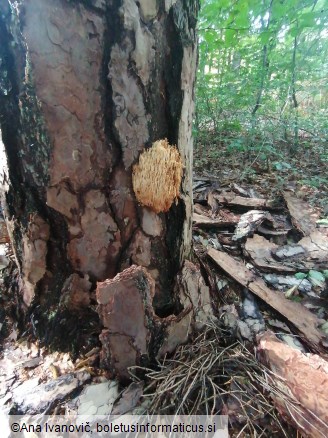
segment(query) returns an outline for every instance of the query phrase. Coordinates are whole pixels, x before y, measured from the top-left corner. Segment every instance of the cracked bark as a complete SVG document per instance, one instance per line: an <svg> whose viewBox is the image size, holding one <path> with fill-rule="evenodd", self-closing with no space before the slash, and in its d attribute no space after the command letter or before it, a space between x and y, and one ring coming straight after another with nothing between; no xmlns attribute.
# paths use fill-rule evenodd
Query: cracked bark
<svg viewBox="0 0 328 438"><path fill-rule="evenodd" d="M174 311L174 280L190 251L191 239L191 189L193 90L197 57L195 27L199 1L177 1L93 0L23 0L14 4L6 0L0 0L0 118L2 138L8 162L8 184L3 184L3 199L6 217L21 276L20 304L26 315L39 323L33 325L39 336L49 342L70 343L76 334L69 322L72 311L77 312L84 307L86 312L97 282L112 278L122 270L134 264L147 268L155 283L154 307L157 314L166 316ZM184 167L180 198L167 213L156 214L136 202L131 180L132 167L143 150L162 137L178 147ZM59 329L49 315L58 314L66 311L67 322Z"/></svg>

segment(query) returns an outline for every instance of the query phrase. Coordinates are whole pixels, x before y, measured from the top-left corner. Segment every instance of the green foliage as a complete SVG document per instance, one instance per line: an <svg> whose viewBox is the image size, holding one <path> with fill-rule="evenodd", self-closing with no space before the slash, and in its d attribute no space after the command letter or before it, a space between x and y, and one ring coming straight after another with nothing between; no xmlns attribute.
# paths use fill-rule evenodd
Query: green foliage
<svg viewBox="0 0 328 438"><path fill-rule="evenodd" d="M325 283L325 278L323 274L321 272L313 270L310 270L308 276L308 278L314 286L316 286L323 287Z"/></svg>
<svg viewBox="0 0 328 438"><path fill-rule="evenodd" d="M254 146L254 137L265 153L271 152L268 148L278 141L283 145L297 145L300 138L310 138L323 145L322 154L328 156L327 146L328 126L328 83L327 79L328 63L328 8L324 0L239 0L232 2L225 0L203 0L198 27L200 54L197 89L196 130L201 134L208 130L230 136L229 149L234 150L259 152ZM288 169L283 162L278 161L274 164L278 170ZM239 136L239 141L231 139Z"/></svg>
<svg viewBox="0 0 328 438"><path fill-rule="evenodd" d="M309 270L308 274L301 272L299 272L294 275L296 279L302 280L306 278L315 286L317 286L321 288L324 287L325 283L325 279L328 278L328 270L325 270L322 272L314 270Z"/></svg>
<svg viewBox="0 0 328 438"><path fill-rule="evenodd" d="M302 272L297 273L295 274L295 278L301 280L305 279L307 276L308 275Z"/></svg>

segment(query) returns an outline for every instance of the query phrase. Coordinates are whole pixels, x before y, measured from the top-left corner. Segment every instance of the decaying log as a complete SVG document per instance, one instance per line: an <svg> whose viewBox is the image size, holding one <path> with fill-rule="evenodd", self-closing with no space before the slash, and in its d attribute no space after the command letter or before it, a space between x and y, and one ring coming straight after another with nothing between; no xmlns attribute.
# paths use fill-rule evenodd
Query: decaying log
<svg viewBox="0 0 328 438"><path fill-rule="evenodd" d="M248 269L240 262L231 257L226 253L210 248L207 253L217 265L243 286L247 288L253 293L263 300L270 306L277 311L296 327L303 337L314 349L318 351L322 350L321 341L325 340L325 335L317 328L320 324L318 318L307 309L299 303L287 300L283 295L273 291L266 286L264 281L260 279Z"/></svg>
<svg viewBox="0 0 328 438"><path fill-rule="evenodd" d="M309 205L305 202L298 198L297 198L288 192L284 192L283 195L287 205L289 212L291 216L293 225L306 236L310 234L316 227L315 222L308 213L310 209Z"/></svg>
<svg viewBox="0 0 328 438"><path fill-rule="evenodd" d="M328 362L317 355L309 354L305 354L289 346L276 338L272 332L266 332L258 337L259 347L259 359L267 365L274 374L269 373L267 377L271 385L280 390L271 394L275 404L280 413L299 429L304 433L313 438L324 438L328 436Z"/></svg>
<svg viewBox="0 0 328 438"><path fill-rule="evenodd" d="M152 304L155 292L155 281L144 267L134 265L120 273L116 277L98 283L97 288L98 313L105 329L101 333L100 338L103 347L100 355L102 366L115 374L120 380L129 378L129 367L145 365L155 357L159 358L174 351L177 345L185 343L191 333L201 328L211 319L215 319L212 312L211 301L208 289L198 268L190 262L186 261L177 278L174 294L181 310L177 316L172 315L162 319L155 314Z"/></svg>

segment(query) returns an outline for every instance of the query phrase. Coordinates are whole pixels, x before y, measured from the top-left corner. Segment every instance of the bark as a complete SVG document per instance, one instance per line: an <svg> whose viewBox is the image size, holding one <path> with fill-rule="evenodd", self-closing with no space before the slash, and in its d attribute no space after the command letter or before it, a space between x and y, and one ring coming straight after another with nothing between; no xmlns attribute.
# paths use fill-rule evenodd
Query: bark
<svg viewBox="0 0 328 438"><path fill-rule="evenodd" d="M133 264L145 267L155 282L154 308L157 314L163 316L175 312L173 298L174 280L191 248L191 181L192 147L191 128L194 103L193 89L197 57L195 28L199 1L175 0L119 0L23 0L15 3L0 0L0 117L2 137L8 162L8 182L4 188L5 213L21 278L19 307L23 308L34 329L43 340L67 345L76 337L79 324L91 324L96 282L111 278ZM154 142L164 138L177 147L183 164L183 174L180 195L167 212L157 213L138 204L132 187L132 170L142 151L151 147Z"/></svg>

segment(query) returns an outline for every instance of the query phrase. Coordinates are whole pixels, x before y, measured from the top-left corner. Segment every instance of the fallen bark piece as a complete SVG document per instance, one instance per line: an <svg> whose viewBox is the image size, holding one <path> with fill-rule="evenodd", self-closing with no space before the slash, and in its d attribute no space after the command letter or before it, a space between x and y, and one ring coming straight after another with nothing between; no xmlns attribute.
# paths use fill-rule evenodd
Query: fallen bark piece
<svg viewBox="0 0 328 438"><path fill-rule="evenodd" d="M251 210L241 216L236 228L234 235L232 240L236 241L241 239L251 234L266 220L272 220L271 215L267 212L256 210Z"/></svg>
<svg viewBox="0 0 328 438"><path fill-rule="evenodd" d="M269 289L265 284L263 280L258 278L240 262L231 257L227 254L211 248L208 250L208 254L216 264L220 267L239 283L266 302L270 306L277 311L292 323L299 331L304 339L306 340L318 351L322 350L321 342L325 340L325 334L316 328L321 324L316 316L299 303L287 300L284 296Z"/></svg>
<svg viewBox="0 0 328 438"><path fill-rule="evenodd" d="M103 347L100 357L102 362L105 367L116 374L120 379L129 378L128 368L137 365L141 365L141 357L149 358L151 337L154 333L158 318L155 314L152 306L152 302L155 292L155 282L145 268L133 265L113 278L98 283L96 294L99 305L98 312L105 329L100 336Z"/></svg>
<svg viewBox="0 0 328 438"><path fill-rule="evenodd" d="M328 258L328 237L324 235L320 232L316 230L312 232L309 236L303 238L297 243L300 245L307 251L307 261L313 263L313 267L317 266L318 270L327 268Z"/></svg>
<svg viewBox="0 0 328 438"><path fill-rule="evenodd" d="M283 195L285 200L294 226L305 235L309 235L313 231L315 230L316 226L315 219L312 219L309 213L311 207L307 203L288 192L284 192Z"/></svg>
<svg viewBox="0 0 328 438"><path fill-rule="evenodd" d="M237 195L232 192L224 192L226 193L218 194L214 193L213 196L217 199L220 204L232 206L237 207L249 208L254 209L277 209L277 206L273 200L269 200L258 198L247 198Z"/></svg>
<svg viewBox="0 0 328 438"><path fill-rule="evenodd" d="M250 193L246 190L241 187L235 183L233 183L232 186L232 190L237 193L237 194L247 198L251 198L252 197Z"/></svg>
<svg viewBox="0 0 328 438"><path fill-rule="evenodd" d="M314 438L326 438L328 435L328 362L319 356L308 353L304 354L297 350L278 340L272 332L266 332L258 337L259 348L258 349L260 360L272 370L273 374L268 373L267 377L271 386L278 389L278 391L273 391L271 395L280 413L304 433Z"/></svg>
<svg viewBox="0 0 328 438"><path fill-rule="evenodd" d="M272 271L280 273L294 273L299 271L320 270L326 269L328 261L328 238L319 232L315 231L308 236L299 241L297 245L291 245L279 246L256 234L252 238L248 238L245 244L245 254L250 257L254 265L258 268L264 271Z"/></svg>
<svg viewBox="0 0 328 438"><path fill-rule="evenodd" d="M279 247L275 244L269 241L263 237L256 234L252 238L248 238L245 244L245 251L246 255L250 258L253 264L258 268L263 271L274 271L280 273L295 273L301 267L298 265L293 266L288 263L283 263L274 259L272 255Z"/></svg>
<svg viewBox="0 0 328 438"><path fill-rule="evenodd" d="M231 227L235 226L236 222L234 221L227 221L220 219L222 218L213 219L206 216L194 212L193 215L193 225L196 226L203 228L224 228Z"/></svg>
<svg viewBox="0 0 328 438"><path fill-rule="evenodd" d="M196 203L194 203L193 209L195 214L196 212L197 214L206 216L210 214L208 207L206 207L200 204Z"/></svg>
<svg viewBox="0 0 328 438"><path fill-rule="evenodd" d="M281 236L286 236L288 232L288 230L275 230L270 228L265 225L260 225L257 230L260 233L270 237Z"/></svg>

